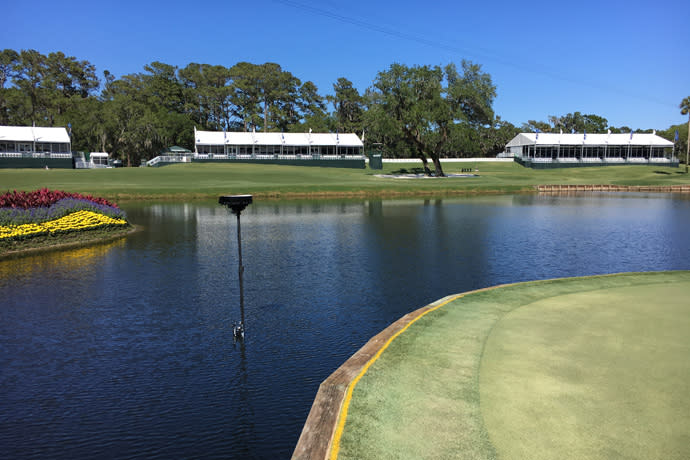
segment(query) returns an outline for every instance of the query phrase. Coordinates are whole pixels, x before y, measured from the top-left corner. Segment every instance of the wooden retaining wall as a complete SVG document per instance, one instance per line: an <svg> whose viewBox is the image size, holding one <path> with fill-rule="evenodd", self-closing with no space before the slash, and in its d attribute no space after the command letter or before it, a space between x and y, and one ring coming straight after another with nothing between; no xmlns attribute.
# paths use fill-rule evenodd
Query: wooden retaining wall
<svg viewBox="0 0 690 460"><path fill-rule="evenodd" d="M396 321L370 340L341 366L322 382L320 386L292 457L293 460L325 460L329 457L332 443L341 410L349 385L369 361L373 358L389 339L408 324L427 311L444 302L457 296L446 297L406 315Z"/></svg>
<svg viewBox="0 0 690 460"><path fill-rule="evenodd" d="M675 193L690 193L690 185L651 186L617 185L587 185L580 184L576 185L537 185L536 188L539 193L554 193L585 192L592 191L599 192L652 192Z"/></svg>

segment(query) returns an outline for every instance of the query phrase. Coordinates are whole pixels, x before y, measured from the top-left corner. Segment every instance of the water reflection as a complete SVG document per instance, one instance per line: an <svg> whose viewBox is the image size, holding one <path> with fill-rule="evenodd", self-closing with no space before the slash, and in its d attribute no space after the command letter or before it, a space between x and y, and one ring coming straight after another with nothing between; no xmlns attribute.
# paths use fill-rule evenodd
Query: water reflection
<svg viewBox="0 0 690 460"><path fill-rule="evenodd" d="M428 200L255 203L242 213L247 338L243 344L232 344L231 324L239 318L235 218L217 203L136 205L126 208L129 218L145 230L109 244L0 262L0 298L4 299L0 327L0 442L8 458L83 458L98 457L151 458L208 457L287 458L291 454L320 382L372 336L403 314L449 294L513 281L627 271L690 268L690 245L682 236L690 217L690 201L684 196L626 194L613 196L592 194L560 197L527 195Z"/></svg>
<svg viewBox="0 0 690 460"><path fill-rule="evenodd" d="M66 250L30 255L23 257L15 263L0 263L0 288L4 280L9 280L14 285L17 281L36 272L41 272L53 274L57 271L72 272L71 276L96 263L108 263L103 261L111 250L115 248L122 248L125 244L125 238L123 238L99 244Z"/></svg>

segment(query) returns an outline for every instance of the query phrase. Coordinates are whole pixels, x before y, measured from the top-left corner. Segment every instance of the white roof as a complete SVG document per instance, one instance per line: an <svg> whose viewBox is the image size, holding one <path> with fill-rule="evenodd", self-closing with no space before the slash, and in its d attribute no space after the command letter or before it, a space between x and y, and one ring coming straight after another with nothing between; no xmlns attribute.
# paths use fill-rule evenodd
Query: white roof
<svg viewBox="0 0 690 460"><path fill-rule="evenodd" d="M90 155L92 157L102 157L107 158L109 154L105 152L91 152Z"/></svg>
<svg viewBox="0 0 690 460"><path fill-rule="evenodd" d="M276 145L299 146L311 145L320 146L336 145L350 147L363 147L363 143L355 133L266 133L244 132L230 132L196 131L196 135L195 144L200 145Z"/></svg>
<svg viewBox="0 0 690 460"><path fill-rule="evenodd" d="M69 143L70 139L66 129L63 127L34 127L12 126L0 126L0 141L31 142Z"/></svg>
<svg viewBox="0 0 690 460"><path fill-rule="evenodd" d="M526 145L617 145L636 145L662 147L672 147L674 143L654 134L644 133L631 133L607 134L591 134L577 133L573 134L567 133L520 133L507 144L506 147L512 147Z"/></svg>

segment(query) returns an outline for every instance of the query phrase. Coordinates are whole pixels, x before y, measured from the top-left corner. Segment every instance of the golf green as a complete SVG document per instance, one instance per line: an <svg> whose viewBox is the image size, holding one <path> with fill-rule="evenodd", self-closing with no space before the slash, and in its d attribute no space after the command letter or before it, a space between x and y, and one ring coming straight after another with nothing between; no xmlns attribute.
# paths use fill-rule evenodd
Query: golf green
<svg viewBox="0 0 690 460"><path fill-rule="evenodd" d="M579 459L648 458L690 459L690 328L690 271L588 277L516 284L463 295L423 317L398 336L360 378L353 391L342 433L335 442L337 458L422 458Z"/></svg>

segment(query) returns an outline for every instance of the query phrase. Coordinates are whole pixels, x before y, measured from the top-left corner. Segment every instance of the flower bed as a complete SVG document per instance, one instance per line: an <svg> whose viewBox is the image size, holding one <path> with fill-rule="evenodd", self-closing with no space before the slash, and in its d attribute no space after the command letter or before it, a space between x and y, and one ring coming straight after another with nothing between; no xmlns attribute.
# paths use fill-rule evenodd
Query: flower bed
<svg viewBox="0 0 690 460"><path fill-rule="evenodd" d="M0 195L0 242L21 240L41 235L54 235L62 233L79 232L95 229L120 228L129 225L126 218L126 214L114 204L100 198L44 189L31 192L10 192Z"/></svg>

